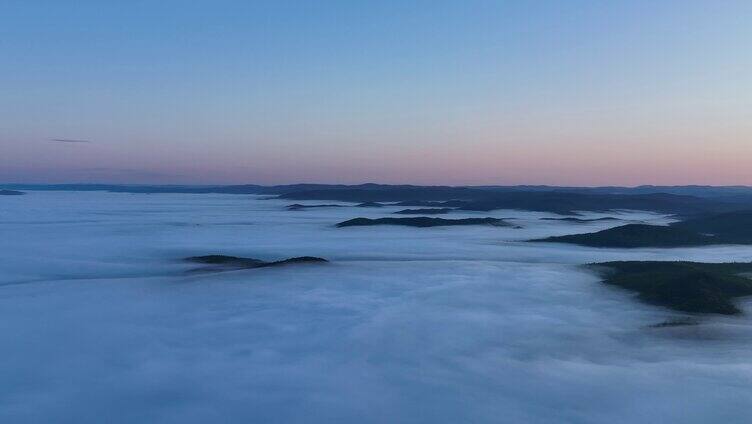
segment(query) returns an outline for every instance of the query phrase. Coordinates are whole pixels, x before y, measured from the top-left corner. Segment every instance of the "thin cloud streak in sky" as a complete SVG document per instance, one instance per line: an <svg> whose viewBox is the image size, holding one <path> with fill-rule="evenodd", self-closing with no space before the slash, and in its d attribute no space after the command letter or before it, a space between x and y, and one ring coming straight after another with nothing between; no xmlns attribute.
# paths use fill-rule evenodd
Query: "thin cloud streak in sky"
<svg viewBox="0 0 752 424"><path fill-rule="evenodd" d="M71 139L53 138L55 139L51 139L51 141L65 143L91 143L91 141L90 140L76 139Z"/></svg>

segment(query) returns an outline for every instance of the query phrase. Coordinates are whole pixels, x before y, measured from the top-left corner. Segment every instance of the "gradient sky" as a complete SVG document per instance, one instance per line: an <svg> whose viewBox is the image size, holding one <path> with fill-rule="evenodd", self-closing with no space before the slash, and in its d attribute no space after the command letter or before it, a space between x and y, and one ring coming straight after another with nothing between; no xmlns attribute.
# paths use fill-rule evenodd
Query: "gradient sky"
<svg viewBox="0 0 752 424"><path fill-rule="evenodd" d="M278 1L64 1L0 0L0 182L273 183L308 182L352 183L624 185L651 184L752 184L752 2L746 1Z"/></svg>

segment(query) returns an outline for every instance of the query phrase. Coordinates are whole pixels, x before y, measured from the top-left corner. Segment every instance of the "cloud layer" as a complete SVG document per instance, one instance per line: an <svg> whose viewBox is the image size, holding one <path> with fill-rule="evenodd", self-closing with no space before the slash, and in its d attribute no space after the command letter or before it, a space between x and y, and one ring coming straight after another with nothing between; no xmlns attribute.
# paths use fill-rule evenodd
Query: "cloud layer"
<svg viewBox="0 0 752 424"><path fill-rule="evenodd" d="M281 422L287 423L412 422L532 422L622 423L656 421L693 423L745 421L752 396L752 368L748 353L752 330L750 318L706 318L700 326L668 329L645 328L677 314L635 302L629 294L604 286L577 264L620 259L752 260L750 248L727 246L687 249L604 250L564 245L523 243L525 239L607 228L620 222L583 224L538 220L550 215L516 211L457 214L461 217L492 216L511 219L523 229L483 227L417 229L392 227L335 229L332 224L354 216L381 217L399 208L344 208L286 211L282 202L243 196L33 192L21 199L4 199L0 215L0 269L0 406L1 422ZM304 255L330 258L331 265L237 271L206 275L186 274L181 257L212 253L234 254L269 260ZM647 213L622 213L624 219L666 223L668 218Z"/></svg>

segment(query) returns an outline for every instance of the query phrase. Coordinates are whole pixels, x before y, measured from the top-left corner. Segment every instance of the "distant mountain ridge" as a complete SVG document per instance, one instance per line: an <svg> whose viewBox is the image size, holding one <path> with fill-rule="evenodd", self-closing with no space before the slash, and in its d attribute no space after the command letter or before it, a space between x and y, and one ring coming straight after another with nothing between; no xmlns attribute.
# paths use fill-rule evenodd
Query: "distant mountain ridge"
<svg viewBox="0 0 752 424"><path fill-rule="evenodd" d="M612 186L584 187L571 186L521 185L505 186L501 185L485 186L426 186L405 184L401 185L370 183L348 185L344 184L328 184L306 183L279 185L238 184L234 185L193 185L171 184L107 184L93 183L37 184L7 183L0 184L0 188L15 190L76 191L103 191L143 193L148 192L201 193L282 194L295 192L350 189L365 190L416 189L424 188L437 189L467 189L498 192L520 191L527 192L569 192L596 194L643 194L660 193L693 196L697 197L752 196L752 186L737 185L733 186L715 186L693 185L668 186L646 185L632 187Z"/></svg>
<svg viewBox="0 0 752 424"><path fill-rule="evenodd" d="M102 191L129 193L186 193L257 194L273 196L290 200L323 200L359 203L368 202L398 202L402 205L452 206L467 211L488 211L500 209L517 209L573 215L578 211L606 211L618 209L644 210L686 216L695 216L746 209L752 209L752 187L734 186L719 187L703 186L580 187L530 186L439 186L389 185L368 183L357 185L298 184L273 186L248 185L218 185L212 186L178 185L138 185L70 184L47 185L33 184L7 184L0 187L13 190Z"/></svg>

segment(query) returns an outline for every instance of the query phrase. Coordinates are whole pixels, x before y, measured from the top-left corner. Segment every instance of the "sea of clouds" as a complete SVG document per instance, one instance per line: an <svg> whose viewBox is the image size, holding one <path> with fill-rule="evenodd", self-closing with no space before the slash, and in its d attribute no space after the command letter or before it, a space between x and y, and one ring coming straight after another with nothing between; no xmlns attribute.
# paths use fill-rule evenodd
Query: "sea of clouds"
<svg viewBox="0 0 752 424"><path fill-rule="evenodd" d="M471 227L413 228L392 226L336 228L332 225L350 218L387 216L401 208L338 208L286 211L284 201L244 195L124 194L97 192L33 192L0 200L0 423L353 423L647 423L748 423L752 401L752 320L747 316L702 318L700 326L651 329L650 325L683 315L637 302L630 293L600 284L598 276L579 265L590 262L629 259L724 261L752 261L752 247L726 246L678 249L600 249L558 244L524 242L532 238L593 231L625 223L605 221L583 224L538 219L555 215L520 211L468 212L445 217L502 217L523 228ZM217 253L273 260L305 255L325 257L332 263L197 274L180 258ZM651 213L623 211L617 214L585 214L589 217L617 216L628 222L669 223L672 219ZM752 302L740 302L752 314Z"/></svg>

